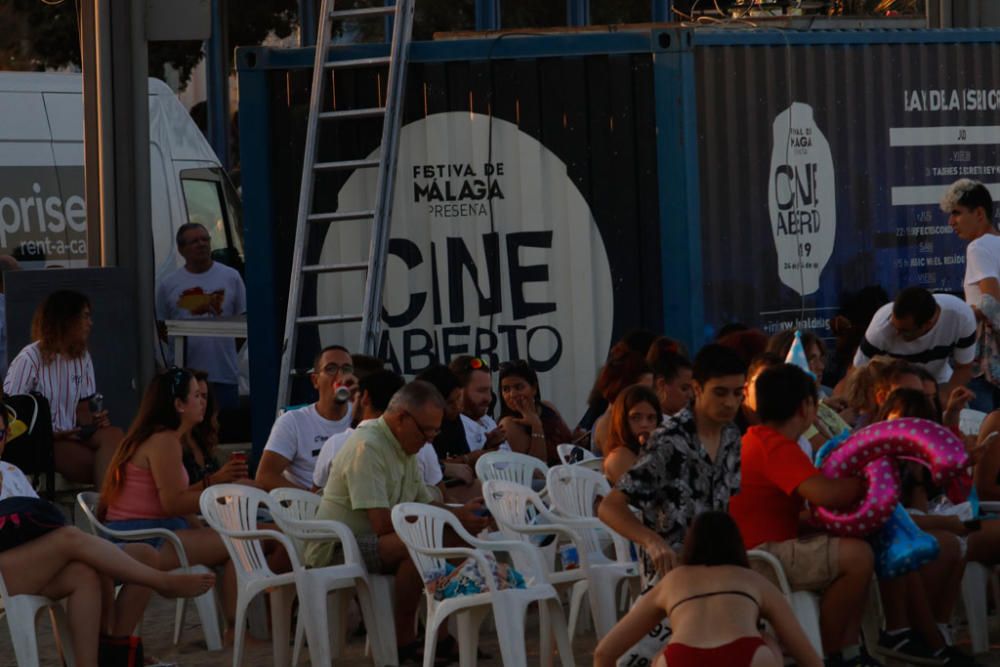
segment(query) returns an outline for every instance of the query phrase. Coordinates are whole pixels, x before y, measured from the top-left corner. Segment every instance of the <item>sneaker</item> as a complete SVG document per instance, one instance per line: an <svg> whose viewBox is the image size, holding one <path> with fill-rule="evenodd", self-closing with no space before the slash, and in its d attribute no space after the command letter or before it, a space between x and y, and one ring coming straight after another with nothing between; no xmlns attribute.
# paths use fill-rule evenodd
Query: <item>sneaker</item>
<svg viewBox="0 0 1000 667"><path fill-rule="evenodd" d="M910 630L894 634L884 632L880 633L878 648L879 653L884 656L896 658L916 665L939 666L946 664L945 659L934 655L934 651L927 646L914 631Z"/></svg>

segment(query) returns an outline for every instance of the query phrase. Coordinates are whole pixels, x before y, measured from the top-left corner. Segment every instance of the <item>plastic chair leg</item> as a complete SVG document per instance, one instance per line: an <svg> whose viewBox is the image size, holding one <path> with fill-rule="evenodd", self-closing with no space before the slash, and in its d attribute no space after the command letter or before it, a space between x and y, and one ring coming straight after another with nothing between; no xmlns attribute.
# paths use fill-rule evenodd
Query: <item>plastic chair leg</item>
<svg viewBox="0 0 1000 667"><path fill-rule="evenodd" d="M184 621L187 598L178 598L175 607L175 614L173 640L173 645L178 645L180 638Z"/></svg>
<svg viewBox="0 0 1000 667"><path fill-rule="evenodd" d="M233 653L233 667L241 667L243 663L244 641L247 623L247 608L253 601L253 597L247 598L243 595L238 595L235 617Z"/></svg>
<svg viewBox="0 0 1000 667"><path fill-rule="evenodd" d="M8 599L6 614L14 651L15 662L20 667L37 667L39 663L39 656L35 624L35 620L39 607L26 600L12 600Z"/></svg>
<svg viewBox="0 0 1000 667"><path fill-rule="evenodd" d="M791 592L790 601L793 611L803 630L819 655L823 655L822 643L819 620L819 597L815 594L803 591Z"/></svg>
<svg viewBox="0 0 1000 667"><path fill-rule="evenodd" d="M364 620L373 659L376 665L398 665L398 658L393 610L393 599L394 577L387 575L369 575L368 597L370 601L371 611L365 609L365 601L362 591L364 587L363 583L358 583L358 598Z"/></svg>
<svg viewBox="0 0 1000 667"><path fill-rule="evenodd" d="M506 590L494 594L492 602L499 646L501 652L502 664L506 667L526 667L527 663L525 640L525 622L526 604L520 600L515 600ZM547 621L543 616L541 625L542 631L546 629ZM543 632L543 636L549 633ZM425 661L425 667L429 664Z"/></svg>
<svg viewBox="0 0 1000 667"><path fill-rule="evenodd" d="M586 580L582 580L575 583L571 589L570 607L570 612L568 624L568 633L571 639L575 634L580 615L581 608L584 596L588 593L588 586Z"/></svg>
<svg viewBox="0 0 1000 667"><path fill-rule="evenodd" d="M591 612L594 623L594 629L595 637L599 640L605 636L614 626L617 622L616 605L616 579L598 575L589 578L589 587L588 594Z"/></svg>
<svg viewBox="0 0 1000 667"><path fill-rule="evenodd" d="M459 648L459 661L460 667L475 667L477 660L479 629L489 610L489 607L474 607L456 614L456 632Z"/></svg>
<svg viewBox="0 0 1000 667"><path fill-rule="evenodd" d="M213 587L201 595L193 599L199 618L208 651L221 651L223 647L219 616L216 601L216 592Z"/></svg>
<svg viewBox="0 0 1000 667"><path fill-rule="evenodd" d="M295 599L295 585L286 585L270 589L271 622L273 655L275 667L285 667L290 664L291 655L289 651L291 614L293 603Z"/></svg>
<svg viewBox="0 0 1000 667"><path fill-rule="evenodd" d="M557 650L558 650L562 667L573 667L574 663L571 640L563 617L562 606L555 600L540 601L540 605L547 605L549 609L549 621L552 633L555 637Z"/></svg>
<svg viewBox="0 0 1000 667"><path fill-rule="evenodd" d="M986 596L986 588L989 576L989 570L981 564L976 562L968 562L962 581L962 596L967 618L973 654L985 653L989 650L988 626Z"/></svg>

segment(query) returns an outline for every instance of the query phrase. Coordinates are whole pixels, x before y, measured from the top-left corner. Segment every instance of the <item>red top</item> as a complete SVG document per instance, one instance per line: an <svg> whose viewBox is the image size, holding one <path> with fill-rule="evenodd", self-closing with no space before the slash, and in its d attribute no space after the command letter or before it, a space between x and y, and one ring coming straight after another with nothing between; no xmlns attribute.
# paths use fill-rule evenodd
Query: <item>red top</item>
<svg viewBox="0 0 1000 667"><path fill-rule="evenodd" d="M805 501L795 491L802 482L821 473L811 462L796 442L767 426L755 426L750 428L742 438L741 451L741 480L739 493L730 499L729 511L740 529L745 545L749 549L766 542L780 542L798 537L799 514Z"/></svg>

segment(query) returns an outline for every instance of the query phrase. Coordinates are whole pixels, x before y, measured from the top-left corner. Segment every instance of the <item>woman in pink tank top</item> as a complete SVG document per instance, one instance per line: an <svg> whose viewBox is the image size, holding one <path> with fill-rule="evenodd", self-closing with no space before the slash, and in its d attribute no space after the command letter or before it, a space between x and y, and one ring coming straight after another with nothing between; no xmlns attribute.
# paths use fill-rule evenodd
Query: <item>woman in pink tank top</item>
<svg viewBox="0 0 1000 667"><path fill-rule="evenodd" d="M101 491L101 513L109 528L129 530L157 527L173 530L184 546L189 562L211 567L224 566L221 588L224 610L231 632L234 624L236 592L235 572L223 542L215 531L202 525L197 516L201 491L213 482L210 475L192 489L183 464L183 440L205 416L206 396L193 374L185 369L174 368L156 376L147 388L135 420L114 454ZM150 540L159 550L159 568L168 571L181 566L173 546L162 540Z"/></svg>

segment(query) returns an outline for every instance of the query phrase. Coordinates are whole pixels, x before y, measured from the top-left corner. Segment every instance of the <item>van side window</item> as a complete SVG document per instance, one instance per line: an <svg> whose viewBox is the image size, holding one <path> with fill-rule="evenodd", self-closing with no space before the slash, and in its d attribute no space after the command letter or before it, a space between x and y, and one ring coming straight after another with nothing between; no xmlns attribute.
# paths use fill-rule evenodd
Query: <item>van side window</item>
<svg viewBox="0 0 1000 667"><path fill-rule="evenodd" d="M212 168L186 170L181 172L181 180L187 211L187 221L203 225L208 231L212 239L213 257L218 261L231 266L243 273L243 245L241 212L238 198L221 169Z"/></svg>

